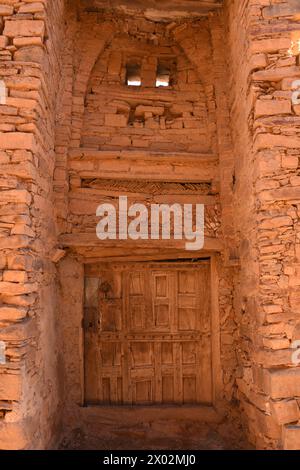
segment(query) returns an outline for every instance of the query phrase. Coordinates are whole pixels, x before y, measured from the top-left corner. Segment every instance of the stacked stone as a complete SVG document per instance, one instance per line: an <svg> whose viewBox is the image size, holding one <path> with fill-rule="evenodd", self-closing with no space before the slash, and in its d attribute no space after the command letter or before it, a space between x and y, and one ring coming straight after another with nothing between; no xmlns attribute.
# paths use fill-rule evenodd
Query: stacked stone
<svg viewBox="0 0 300 470"><path fill-rule="evenodd" d="M2 449L40 448L49 443L51 438L49 427L44 424L48 421L56 427L58 402L56 396L48 392L58 387L56 380L56 355L47 363L47 352L55 347L54 336L55 272L49 256L56 243L56 237L53 219L52 177L54 165L54 136L55 96L58 80L58 58L54 51L59 52L59 23L55 24L54 18L62 17L62 2L0 0L0 80L4 81L7 92L6 103L0 106L0 253L0 340L5 342L6 362L0 366L0 440Z"/></svg>
<svg viewBox="0 0 300 470"><path fill-rule="evenodd" d="M196 70L187 58L184 52L179 50L175 41L170 37L170 33L164 24L158 24L142 19L127 18L119 22L119 28L95 65L89 81L81 140L82 146L101 150L117 150L121 148L145 149L156 151L174 151L207 152L215 148L215 136L216 126L208 122L206 95ZM138 64L142 89L140 94L135 87L124 88L126 81L126 67L133 56ZM156 88L157 68L162 61L169 65L172 94L162 88ZM203 43L203 49L208 46Z"/></svg>
<svg viewBox="0 0 300 470"><path fill-rule="evenodd" d="M221 340L221 368L223 379L223 397L229 402L238 397L251 441L259 448L280 448L291 449L300 447L300 368L293 361L293 342L300 339L300 275L299 209L300 204L299 149L299 106L292 103L293 82L299 78L300 0L227 0L226 8L227 25L223 25L221 16L179 25L170 25L169 31L199 73L206 98L208 130L212 136L216 133L220 160L220 188L222 204L222 220L227 265L235 261L234 223L239 246L240 270L238 275L219 264L219 301ZM60 424L61 381L60 335L56 327L58 321L56 271L53 261L59 259L55 221L57 211L60 233L73 230L68 218L68 149L80 147L84 127L85 97L95 64L118 29L115 21L100 19L95 13L83 14L79 23L70 4L67 32L63 26L63 1L0 0L0 77L7 89L6 103L0 106L0 341L4 341L6 363L0 365L0 440L2 448L42 448L51 446ZM64 326L66 363L73 370L66 380L68 390L73 390L72 401L81 401L82 389L75 391L82 362L65 342L76 344L81 331L81 302L76 302L76 328ZM67 261L61 275L70 277L63 293L71 317L74 304L68 300L68 287L73 283L72 269L82 273L82 266ZM109 61L109 76L114 77L119 58L116 53ZM116 119L121 123L125 119L107 114L106 123L114 132ZM183 69L188 88L194 85L195 76ZM143 110L143 116L151 120L158 107ZM153 80L153 68L148 60L145 79ZM78 178L71 176L71 185L78 186ZM226 48L230 74L226 74ZM137 139L134 146L139 147L142 141ZM79 277L75 288L82 287ZM53 172L56 204L53 193Z"/></svg>
<svg viewBox="0 0 300 470"><path fill-rule="evenodd" d="M295 49L295 38L300 37L299 20L300 6L298 1L246 0L228 4L228 11L232 94L231 107L232 124L236 153L236 187L235 191L236 225L239 235L242 284L238 293L239 324L240 338L239 359L243 369L243 376L237 380L242 407L247 417L250 439L258 448L272 448L299 449L300 443L299 401L300 393L300 368L292 360L292 341L299 339L299 315L300 307L299 284L299 205L300 201L299 182L299 149L300 145L298 107L292 105L292 82L300 77L299 56L300 50Z"/></svg>

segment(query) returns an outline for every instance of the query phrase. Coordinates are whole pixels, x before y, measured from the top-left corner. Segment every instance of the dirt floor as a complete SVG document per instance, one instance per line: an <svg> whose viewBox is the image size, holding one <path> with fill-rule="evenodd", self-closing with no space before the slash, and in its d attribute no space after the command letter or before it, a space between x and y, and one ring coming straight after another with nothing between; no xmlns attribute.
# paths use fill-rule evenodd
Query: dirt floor
<svg viewBox="0 0 300 470"><path fill-rule="evenodd" d="M106 438L102 423L92 422L84 430L80 429L75 430L61 442L60 449L73 450L162 450L232 450L252 449L251 447L242 437L242 432L229 426L226 422L217 425L209 423L185 423L185 425L175 426L174 429L170 429L170 423L154 423L146 430L144 423L134 429L122 426L113 432L109 431Z"/></svg>

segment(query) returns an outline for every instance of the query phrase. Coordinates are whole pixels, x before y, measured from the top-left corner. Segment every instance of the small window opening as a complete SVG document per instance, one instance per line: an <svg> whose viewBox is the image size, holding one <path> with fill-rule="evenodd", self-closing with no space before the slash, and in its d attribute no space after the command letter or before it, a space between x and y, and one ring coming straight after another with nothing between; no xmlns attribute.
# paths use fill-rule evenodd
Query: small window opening
<svg viewBox="0 0 300 470"><path fill-rule="evenodd" d="M156 78L156 87L168 87L170 84L170 69L166 66L162 64L158 64Z"/></svg>
<svg viewBox="0 0 300 470"><path fill-rule="evenodd" d="M141 86L141 68L139 64L127 64L126 69L126 84L129 86Z"/></svg>

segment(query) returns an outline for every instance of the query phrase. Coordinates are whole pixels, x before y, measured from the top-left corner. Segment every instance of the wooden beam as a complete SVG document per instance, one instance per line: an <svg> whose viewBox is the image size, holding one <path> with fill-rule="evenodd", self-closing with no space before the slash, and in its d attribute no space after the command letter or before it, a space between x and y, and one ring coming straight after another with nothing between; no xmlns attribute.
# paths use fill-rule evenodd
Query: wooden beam
<svg viewBox="0 0 300 470"><path fill-rule="evenodd" d="M164 250L164 251L156 249L139 249L131 252L121 249L108 250L104 249L100 250L96 248L72 247L74 248L68 248L69 253L74 255L80 262L85 264L119 262L134 262L157 261L180 260L185 260L206 259L216 253L215 251L206 250L201 252L196 255L193 252L184 250Z"/></svg>
<svg viewBox="0 0 300 470"><path fill-rule="evenodd" d="M91 250L88 251L81 248L71 249L71 251L85 264L103 263L120 262L129 262L162 261L175 260L179 261L185 260L190 261L195 259L190 251L170 250L166 250L163 252L157 250L145 249L138 254L125 253L126 251L117 249L109 253L105 252L105 257L102 249L102 254L97 252L94 249L91 254ZM206 259L215 252L206 251L196 257L198 259Z"/></svg>
<svg viewBox="0 0 300 470"><path fill-rule="evenodd" d="M108 8L119 9L130 8L130 10L139 10L156 9L160 11L181 11L193 13L202 13L222 8L223 4L223 0L200 0L196 1L192 0L164 0L164 2L160 2L159 0L148 0L144 2L145 3L135 0L81 0L80 4L81 8L88 12L102 12L103 9Z"/></svg>
<svg viewBox="0 0 300 470"><path fill-rule="evenodd" d="M171 269L175 271L181 271L186 268L190 268L192 266L194 270L201 269L205 265L210 267L210 258L206 257L205 258L194 260L187 259L185 260L166 260L157 262L156 260L153 262L130 262L127 260L123 262L110 262L90 263L86 264L84 269L85 277L99 277L104 270L113 271L119 272L121 268L123 271L137 269L141 271L147 271L149 268L155 270L161 270L162 266L166 269Z"/></svg>
<svg viewBox="0 0 300 470"><path fill-rule="evenodd" d="M68 167L71 174L77 175L81 178L88 178L130 180L135 179L147 181L186 182L210 182L218 179L218 159L216 155L210 154L170 153L135 151L102 151L77 149L70 152L69 157Z"/></svg>
<svg viewBox="0 0 300 470"><path fill-rule="evenodd" d="M185 17L199 15L205 15L212 11L222 8L223 4L223 0L200 0L196 1L192 0L165 0L162 2L158 0L148 0L144 2L133 0L81 0L80 6L83 11L96 13L97 12L101 12L107 8L114 9L132 15L144 12L145 16L147 17L148 12L152 12L153 19L157 21L162 20L167 20L168 18Z"/></svg>
<svg viewBox="0 0 300 470"><path fill-rule="evenodd" d="M90 233L75 233L62 235L59 239L59 243L64 247L75 247L96 248L108 252L118 249L122 252L134 254L139 252L137 250L153 249L155 248L161 252L168 249L179 250L184 251L186 240L151 240L153 239L145 240L99 240L97 237L95 231ZM208 250L211 251L221 251L223 246L220 239L206 237L203 250L197 251L191 251L190 256L194 258L198 257L200 252Z"/></svg>

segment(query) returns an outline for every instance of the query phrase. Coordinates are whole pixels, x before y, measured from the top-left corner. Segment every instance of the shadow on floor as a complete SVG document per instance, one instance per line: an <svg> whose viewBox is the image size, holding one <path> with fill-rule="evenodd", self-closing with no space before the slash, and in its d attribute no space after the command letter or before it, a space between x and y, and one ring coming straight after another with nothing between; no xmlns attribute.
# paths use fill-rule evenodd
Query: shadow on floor
<svg viewBox="0 0 300 470"><path fill-rule="evenodd" d="M113 431L110 429L106 436L102 424L95 421L86 426L85 429L76 429L61 442L60 449L71 450L238 450L253 449L242 437L242 430L234 429L225 422L217 425L209 423L202 423L188 422L170 429L170 423L157 422L153 423L149 423L148 429L145 429L145 422L133 430L125 426L121 426Z"/></svg>

